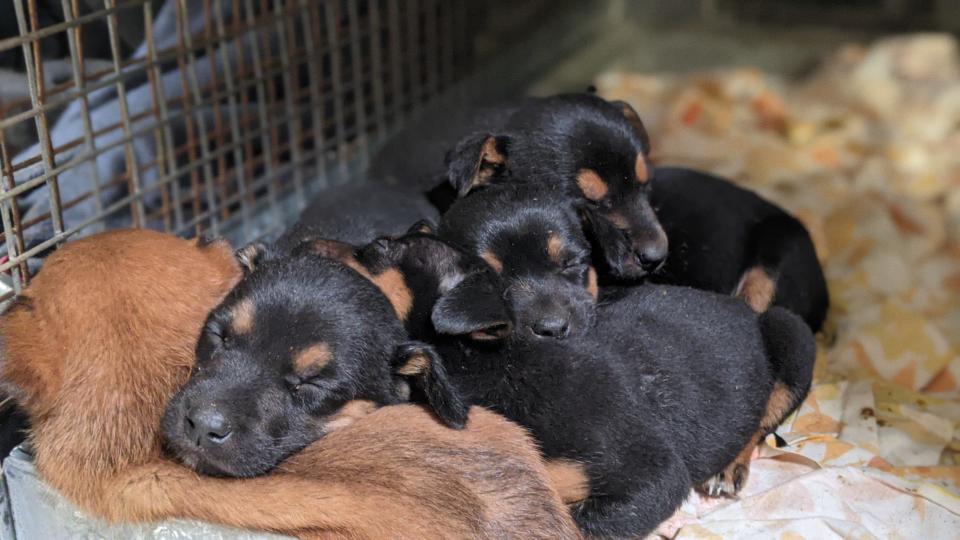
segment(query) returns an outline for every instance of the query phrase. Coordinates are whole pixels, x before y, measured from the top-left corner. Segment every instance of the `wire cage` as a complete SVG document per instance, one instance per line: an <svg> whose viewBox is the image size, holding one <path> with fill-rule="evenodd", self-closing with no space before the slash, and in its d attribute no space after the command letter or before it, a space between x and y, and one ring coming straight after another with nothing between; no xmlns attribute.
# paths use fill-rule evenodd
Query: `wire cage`
<svg viewBox="0 0 960 540"><path fill-rule="evenodd" d="M543 69L583 41L597 8L570 1L446 0L6 0L0 3L0 242L0 309L27 285L47 254L72 238L116 227L147 227L190 238L201 234L225 237L236 245L278 235L311 199L328 186L361 181L372 154L391 133L428 108L517 93ZM38 477L27 447L18 447L4 460L0 484L0 539L75 536L143 538L201 535L223 538L251 537L205 524L172 522L158 525L160 533L143 524L111 526L83 516Z"/></svg>
<svg viewBox="0 0 960 540"><path fill-rule="evenodd" d="M565 2L534 1L515 5L505 1L371 0L13 0L0 10L5 32L0 44L0 215L3 225L0 273L6 283L0 302L21 291L45 255L68 238L116 227L148 227L188 237L200 234L222 235L240 243L279 232L317 190L359 176L371 152L386 136L423 107L442 99L466 99L485 87L478 68L561 12ZM523 71L517 61L495 90L508 91Z"/></svg>

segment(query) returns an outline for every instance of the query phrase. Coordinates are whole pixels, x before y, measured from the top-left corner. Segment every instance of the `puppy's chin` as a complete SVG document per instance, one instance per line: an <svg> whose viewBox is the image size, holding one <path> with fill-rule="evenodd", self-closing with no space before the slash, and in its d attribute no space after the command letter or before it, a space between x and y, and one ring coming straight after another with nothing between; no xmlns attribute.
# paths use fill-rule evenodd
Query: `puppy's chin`
<svg viewBox="0 0 960 540"><path fill-rule="evenodd" d="M283 457L272 459L259 454L257 460L238 459L221 456L212 456L208 451L192 449L185 451L181 448L171 450L175 457L186 466L203 475L217 477L244 478L254 477L269 473L282 461Z"/></svg>

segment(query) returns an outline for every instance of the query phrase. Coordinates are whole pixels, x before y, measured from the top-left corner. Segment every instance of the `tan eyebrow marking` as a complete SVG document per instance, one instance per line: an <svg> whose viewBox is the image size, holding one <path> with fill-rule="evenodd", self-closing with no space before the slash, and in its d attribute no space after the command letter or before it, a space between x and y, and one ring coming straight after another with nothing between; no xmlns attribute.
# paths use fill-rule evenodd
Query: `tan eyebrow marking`
<svg viewBox="0 0 960 540"><path fill-rule="evenodd" d="M636 178L639 183L645 183L649 181L649 173L645 159L642 153L638 153L636 160L635 166L635 170Z"/></svg>
<svg viewBox="0 0 960 540"><path fill-rule="evenodd" d="M319 369L328 364L334 358L328 344L320 341L300 351L294 358L294 368L298 374L303 374L311 370Z"/></svg>
<svg viewBox="0 0 960 540"><path fill-rule="evenodd" d="M577 183L586 198L593 201L598 201L604 198L608 192L608 186L596 172L590 169L582 169L577 176Z"/></svg>
<svg viewBox="0 0 960 540"><path fill-rule="evenodd" d="M255 313L254 302L250 299L244 299L237 303L231 310L231 327L234 333L239 334L244 334L250 332L253 327L253 322Z"/></svg>

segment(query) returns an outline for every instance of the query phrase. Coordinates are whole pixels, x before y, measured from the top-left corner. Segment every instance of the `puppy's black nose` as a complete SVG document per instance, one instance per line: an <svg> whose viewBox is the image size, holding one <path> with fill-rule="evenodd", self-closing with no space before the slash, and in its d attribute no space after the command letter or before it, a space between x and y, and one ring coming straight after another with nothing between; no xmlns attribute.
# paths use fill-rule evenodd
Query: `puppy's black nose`
<svg viewBox="0 0 960 540"><path fill-rule="evenodd" d="M531 325L531 329L536 336L554 338L558 339L566 337L569 333L569 324L567 320L561 317L546 317L535 322Z"/></svg>
<svg viewBox="0 0 960 540"><path fill-rule="evenodd" d="M184 421L184 428L189 440L194 441L199 447L210 447L223 444L232 434L230 423L225 416L214 408L194 408L187 412Z"/></svg>
<svg viewBox="0 0 960 540"><path fill-rule="evenodd" d="M666 241L648 242L636 248L636 256L641 267L647 272L655 272L662 264L667 256L668 250Z"/></svg>

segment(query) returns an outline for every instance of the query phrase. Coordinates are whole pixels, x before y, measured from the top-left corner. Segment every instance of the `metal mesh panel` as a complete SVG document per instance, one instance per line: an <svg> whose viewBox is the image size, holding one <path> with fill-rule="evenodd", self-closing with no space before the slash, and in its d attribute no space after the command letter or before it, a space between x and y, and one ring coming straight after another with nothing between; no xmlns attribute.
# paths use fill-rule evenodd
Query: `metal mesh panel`
<svg viewBox="0 0 960 540"><path fill-rule="evenodd" d="M344 179L352 169L365 167L372 148L406 117L462 78L475 62L474 35L487 3L432 0L153 0L11 0L18 34L0 40L0 65L5 59L22 67L23 98L0 100L0 211L6 255L0 258L0 271L8 277L14 292L21 290L40 263L38 258L71 236L122 226L149 227L184 236L240 230L238 238L260 237L282 222L269 215L296 212L315 189Z"/></svg>

